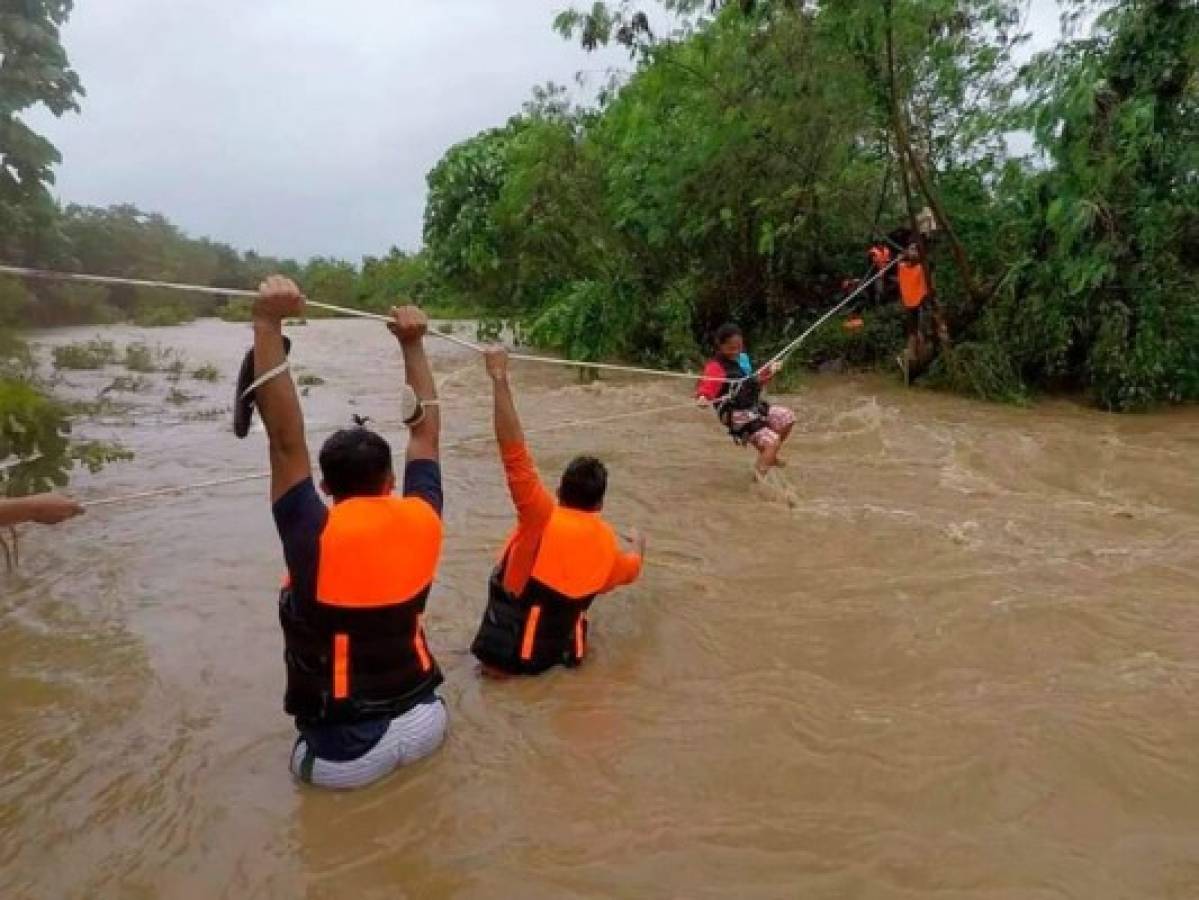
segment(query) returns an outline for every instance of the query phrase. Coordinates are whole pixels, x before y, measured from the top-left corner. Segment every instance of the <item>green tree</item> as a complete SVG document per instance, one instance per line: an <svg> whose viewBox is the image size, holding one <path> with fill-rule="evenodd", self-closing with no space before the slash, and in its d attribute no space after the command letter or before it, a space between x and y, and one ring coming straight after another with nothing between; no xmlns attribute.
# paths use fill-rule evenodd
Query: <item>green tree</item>
<svg viewBox="0 0 1199 900"><path fill-rule="evenodd" d="M356 284L356 305L375 312L385 313L398 303L411 302L434 308L440 305L444 299L437 290L436 280L430 271L427 257L424 253L408 254L393 246L387 256L382 258L368 257L364 259Z"/></svg>
<svg viewBox="0 0 1199 900"><path fill-rule="evenodd" d="M1179 0L1130 0L1106 7L1089 36L1069 42L1036 59L1027 72L1029 122L1049 163L1022 193L1027 252L1011 278L1002 302L988 319L986 339L1026 381L1036 383L1062 382L1088 388L1100 405L1112 409L1142 408L1156 403L1199 399L1199 275L1194 264L1199 242L1199 7Z"/></svg>
<svg viewBox="0 0 1199 900"><path fill-rule="evenodd" d="M508 147L524 125L518 120L514 120L505 127L489 130L450 149L428 176L428 197L425 214L424 237L434 271L442 279L479 298L485 305L502 308L511 304L515 280L508 265L512 255L505 251L493 212L508 174Z"/></svg>
<svg viewBox="0 0 1199 900"><path fill-rule="evenodd" d="M0 252L8 260L28 260L32 254L52 253L57 236L55 232L56 207L47 187L54 182L53 167L62 160L57 148L22 122L19 114L41 104L57 117L78 109L78 98L84 93L79 78L71 68L58 31L68 17L74 4L69 0L23 0L19 3L6 3L0 13Z"/></svg>
<svg viewBox="0 0 1199 900"><path fill-rule="evenodd" d="M48 190L60 155L50 142L30 129L18 115L40 103L57 116L78 109L77 101L84 91L59 40L59 29L73 8L70 0L25 0L0 7L0 251L6 259L28 261L61 257L63 239L58 227L58 209ZM0 487L5 496L21 495L66 485L69 471L77 462L95 470L107 462L129 455L104 444L71 441L70 422L62 406L39 389L34 380L29 353L21 342L0 332ZM20 319L35 305L31 292L17 282L7 278L0 285L0 314L8 325Z"/></svg>

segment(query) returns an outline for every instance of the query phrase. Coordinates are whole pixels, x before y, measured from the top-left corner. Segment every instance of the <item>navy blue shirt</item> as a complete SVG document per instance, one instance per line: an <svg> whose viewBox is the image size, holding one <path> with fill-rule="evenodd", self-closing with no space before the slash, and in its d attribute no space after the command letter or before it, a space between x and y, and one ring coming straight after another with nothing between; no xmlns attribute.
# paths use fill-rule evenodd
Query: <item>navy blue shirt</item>
<svg viewBox="0 0 1199 900"><path fill-rule="evenodd" d="M294 486L273 505L273 513L291 580L290 602L298 604L315 602L321 535L329 519L328 508L317 492L313 479L308 478ZM355 759L370 751L386 732L391 719L381 718L344 725L317 725L297 720L297 727L309 747L322 759L340 761ZM443 494L439 462L422 459L407 463L404 474L403 496L423 499L441 516L443 506ZM427 702L435 702L431 690Z"/></svg>

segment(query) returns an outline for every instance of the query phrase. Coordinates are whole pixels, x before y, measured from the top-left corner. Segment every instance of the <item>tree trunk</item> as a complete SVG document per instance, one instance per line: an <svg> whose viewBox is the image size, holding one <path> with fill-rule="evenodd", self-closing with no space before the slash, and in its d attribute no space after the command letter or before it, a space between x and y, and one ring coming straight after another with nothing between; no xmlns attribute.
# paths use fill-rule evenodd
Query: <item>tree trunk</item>
<svg viewBox="0 0 1199 900"><path fill-rule="evenodd" d="M892 140L888 142L899 170L912 239L918 241L921 249L922 262L926 257L923 238L919 230L917 218L911 191L911 178L909 168L909 159L903 148L899 93L896 69L893 27L893 0L884 0L889 96L889 109L892 128Z"/></svg>
<svg viewBox="0 0 1199 900"><path fill-rule="evenodd" d="M887 62L890 93L890 116L897 158L908 203L910 226L921 250L921 258L928 278L927 250L911 201L910 185L913 178L926 202L949 239L951 252L970 301L977 301L979 296L973 270L965 249L912 146L903 103L901 102L895 54L893 11L894 0L883 0L885 16Z"/></svg>

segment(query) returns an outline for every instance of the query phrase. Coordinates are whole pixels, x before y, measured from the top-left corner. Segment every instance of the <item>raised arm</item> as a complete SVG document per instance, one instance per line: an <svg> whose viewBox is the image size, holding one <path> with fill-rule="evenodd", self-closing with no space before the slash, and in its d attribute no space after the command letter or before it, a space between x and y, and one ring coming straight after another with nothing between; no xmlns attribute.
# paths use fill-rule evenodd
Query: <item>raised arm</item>
<svg viewBox="0 0 1199 900"><path fill-rule="evenodd" d="M305 438L302 411L290 371L284 371L257 387L254 393L255 401L268 436L271 471L271 499L273 504L297 484L311 476L311 462ZM287 358L283 342L282 319L303 315L304 299L297 285L290 279L280 276L272 276L262 283L253 310L255 378L260 378L285 363Z"/></svg>
<svg viewBox="0 0 1199 900"><path fill-rule="evenodd" d="M542 484L533 460L525 444L525 437L508 378L508 352L500 346L486 349L484 354L486 370L493 384L494 408L494 429L505 471L509 492L517 512L519 525L525 528L537 529L547 523L554 509L554 499Z"/></svg>
<svg viewBox="0 0 1199 900"><path fill-rule="evenodd" d="M77 502L57 494L42 494L29 497L8 499L0 499L0 527L9 527L30 522L39 524L50 525L58 524L83 513L83 509Z"/></svg>
<svg viewBox="0 0 1199 900"><path fill-rule="evenodd" d="M392 310L393 321L387 325L399 342L404 360L406 381L424 407L424 417L411 428L406 458L408 462L419 460L437 461L439 457L440 425L440 415L434 378L424 348L423 340L428 328L428 317L419 308L410 305Z"/></svg>
<svg viewBox="0 0 1199 900"><path fill-rule="evenodd" d="M487 373L493 383L494 405L494 425L497 442L503 447L518 444L524 444L524 434L508 378L508 353L503 347L493 347L485 350L484 355Z"/></svg>

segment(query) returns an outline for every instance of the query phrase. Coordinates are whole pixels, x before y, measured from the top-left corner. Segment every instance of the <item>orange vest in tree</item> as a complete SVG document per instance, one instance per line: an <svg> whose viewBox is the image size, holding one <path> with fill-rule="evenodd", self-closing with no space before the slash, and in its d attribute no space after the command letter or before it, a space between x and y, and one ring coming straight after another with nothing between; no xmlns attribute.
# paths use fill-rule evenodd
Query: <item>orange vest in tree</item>
<svg viewBox="0 0 1199 900"><path fill-rule="evenodd" d="M916 309L926 300L930 293L923 265L919 262L909 262L905 260L898 265L898 277L901 302L906 309Z"/></svg>

